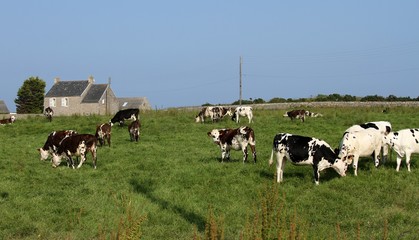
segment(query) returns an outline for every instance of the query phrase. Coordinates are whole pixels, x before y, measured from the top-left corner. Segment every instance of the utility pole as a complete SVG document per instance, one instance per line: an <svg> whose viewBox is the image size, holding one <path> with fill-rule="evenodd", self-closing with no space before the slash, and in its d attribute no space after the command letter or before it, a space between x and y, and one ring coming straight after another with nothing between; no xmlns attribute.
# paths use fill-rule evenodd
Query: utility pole
<svg viewBox="0 0 419 240"><path fill-rule="evenodd" d="M242 101L242 56L240 56L239 72L240 77L239 75L240 82L239 85L239 104L241 107Z"/></svg>

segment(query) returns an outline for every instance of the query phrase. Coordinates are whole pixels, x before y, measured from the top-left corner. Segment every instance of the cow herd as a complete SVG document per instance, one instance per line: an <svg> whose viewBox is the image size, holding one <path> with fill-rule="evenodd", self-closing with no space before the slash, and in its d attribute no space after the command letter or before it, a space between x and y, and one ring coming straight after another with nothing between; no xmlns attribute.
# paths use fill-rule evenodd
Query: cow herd
<svg viewBox="0 0 419 240"><path fill-rule="evenodd" d="M96 126L95 135L89 134L81 134L73 130L68 130L54 131L49 134L43 147L39 148L40 158L42 160L47 160L50 156L53 168L58 167L61 163L63 158L65 158L69 167L75 168L75 162L73 157L80 157L80 160L76 168L80 168L85 161L87 153L91 153L93 162L93 166L96 170L97 154L97 145L103 146L107 143L110 148L111 144L111 138L112 126L114 123L118 123L123 127L125 120L130 119L134 121L128 126L128 130L131 141L137 141L138 143L140 132L140 122L138 118L139 113L139 109L125 109L116 113L114 117L107 123L102 123Z"/></svg>
<svg viewBox="0 0 419 240"><path fill-rule="evenodd" d="M376 167L385 162L389 153L389 148L397 152L397 166L395 170L399 171L403 156L406 157L406 169L410 172L410 159L412 153L419 153L419 129L404 129L397 131L393 131L390 121L377 121L352 126L345 130L341 137L339 148L332 149L328 143L320 139L288 133L279 133L274 136L271 155L269 161L269 165L274 164L274 156L276 160L276 179L278 183L283 181L283 173L286 161L296 165L312 165L314 182L319 185L320 173L323 169L332 168L341 176L345 176L348 166L352 166L356 177L358 173L358 162L360 157L372 157ZM73 130L54 131L49 134L43 147L38 149L41 161L50 158L53 167L59 166L64 157L69 167L76 168L76 163L73 158L80 158L77 168L80 168L85 161L87 153L91 153L93 161L93 166L96 170L97 154L97 146L111 145L111 134L113 124L118 123L122 127L127 119L132 120L128 127L129 136L131 141L139 141L141 124L139 120L139 109L127 109L119 111L108 123L97 124L95 134L81 134ZM253 163L257 161L255 131L246 125L235 128L213 129L206 133L221 150L221 162L230 160L230 150L243 151L243 163L248 160L248 147L252 154ZM195 122L204 123L208 118L213 122L217 122L228 116L238 124L240 117L247 117L249 124L253 122L253 111L251 106L240 106L234 109L221 106L209 106L201 109L195 118ZM323 114L302 110L294 110L286 112L283 116L288 117L292 120L299 119L304 122L305 117L319 117ZM15 122L15 116L0 120L0 125L9 124ZM53 111L46 109L45 114L48 120L52 120Z"/></svg>
<svg viewBox="0 0 419 240"><path fill-rule="evenodd" d="M283 172L285 164L287 160L296 165L312 165L313 171L314 182L319 185L320 172L327 168L332 168L341 176L345 176L348 166L352 165L354 171L354 175L357 176L358 162L360 157L372 157L376 167L385 162L387 158L389 148L393 149L397 154L397 166L396 170L399 171L402 159L406 154L406 163L408 171L410 171L410 157L412 153L419 153L419 129L405 129L395 132L392 131L391 123L387 121L377 121L351 126L343 133L339 147L333 150L328 143L322 140L307 136L303 136L286 133L279 133L274 137L271 155L268 165L273 165L275 155L276 159L276 174L278 183L283 181ZM230 149L243 151L243 163L247 160L248 154L247 149L249 145L251 147L254 162L256 162L255 134L252 128L245 126L234 129L214 129L206 134L221 148L221 161L228 160L230 156ZM204 117L210 117L214 123L214 119L219 120L219 117L214 118L212 113L220 111L214 109L218 108L227 114L231 115L233 121L238 121L239 116L247 116L251 124L253 116L252 107L237 107L233 112L230 108L219 107L203 107L196 117L196 122L204 122ZM320 117L324 115L304 110L293 110L285 113L283 116L288 117L292 120L299 119L304 122L305 117ZM221 119L225 115L220 115Z"/></svg>

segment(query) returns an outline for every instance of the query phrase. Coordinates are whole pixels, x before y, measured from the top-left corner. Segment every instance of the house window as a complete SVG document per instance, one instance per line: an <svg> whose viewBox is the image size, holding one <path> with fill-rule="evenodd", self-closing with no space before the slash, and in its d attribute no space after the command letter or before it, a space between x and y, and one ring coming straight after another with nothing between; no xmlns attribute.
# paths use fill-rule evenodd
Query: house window
<svg viewBox="0 0 419 240"><path fill-rule="evenodd" d="M68 98L62 98L61 101L61 106L65 107L69 107L68 106L69 101Z"/></svg>
<svg viewBox="0 0 419 240"><path fill-rule="evenodd" d="M49 106L52 107L56 107L56 99L54 98L50 98L49 101Z"/></svg>

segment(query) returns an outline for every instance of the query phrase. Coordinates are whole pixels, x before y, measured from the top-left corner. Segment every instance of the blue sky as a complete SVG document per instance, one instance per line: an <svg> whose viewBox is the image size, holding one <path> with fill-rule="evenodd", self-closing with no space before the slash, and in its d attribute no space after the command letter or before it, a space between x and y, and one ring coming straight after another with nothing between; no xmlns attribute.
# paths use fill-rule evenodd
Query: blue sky
<svg viewBox="0 0 419 240"><path fill-rule="evenodd" d="M154 108L200 105L206 103L230 103L239 99L239 62L242 55L243 99L261 98L267 101L275 97L297 98L336 93L359 96L374 95L419 97L419 0L392 1L382 0L321 1L217 1L100 1L78 0L66 1L38 0L34 1L1 1L0 6L0 70L1 78L0 99L4 100L11 111L15 110L14 100L24 81L32 76L37 76L47 82L46 92L50 89L56 76L64 80L84 80L93 75L97 83L107 83L111 77L111 86L117 97L129 97L146 96Z"/></svg>

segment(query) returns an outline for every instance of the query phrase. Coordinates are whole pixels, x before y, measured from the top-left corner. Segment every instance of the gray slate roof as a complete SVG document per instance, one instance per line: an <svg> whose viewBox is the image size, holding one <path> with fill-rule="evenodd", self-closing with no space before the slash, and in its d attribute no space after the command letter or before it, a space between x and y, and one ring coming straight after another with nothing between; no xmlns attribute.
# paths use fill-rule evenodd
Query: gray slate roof
<svg viewBox="0 0 419 240"><path fill-rule="evenodd" d="M5 100L0 100L0 113L4 114L5 113L9 114L10 112L7 107L7 106L4 101Z"/></svg>
<svg viewBox="0 0 419 240"><path fill-rule="evenodd" d="M132 97L130 98L118 98L119 104L119 109L138 108L144 104L148 104L147 103L146 97Z"/></svg>
<svg viewBox="0 0 419 240"><path fill-rule="evenodd" d="M83 80L85 81L61 81L53 85L52 87L45 96L46 97L66 97L77 96L81 96L83 92L87 87L89 83L87 80Z"/></svg>
<svg viewBox="0 0 419 240"><path fill-rule="evenodd" d="M93 84L90 88L88 92L82 101L82 103L95 103L99 102L100 98L102 97L106 90L108 85L106 84Z"/></svg>

